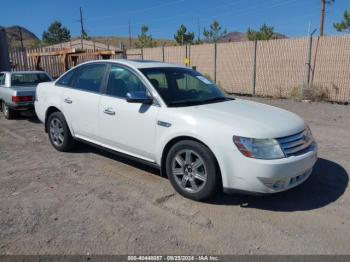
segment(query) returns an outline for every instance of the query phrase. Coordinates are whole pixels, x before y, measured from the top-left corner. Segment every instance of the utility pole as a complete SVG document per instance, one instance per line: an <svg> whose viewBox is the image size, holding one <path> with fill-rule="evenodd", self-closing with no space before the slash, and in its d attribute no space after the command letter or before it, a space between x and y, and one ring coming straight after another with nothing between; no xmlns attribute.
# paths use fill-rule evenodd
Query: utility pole
<svg viewBox="0 0 350 262"><path fill-rule="evenodd" d="M198 32L198 42L200 42L201 29L199 17L197 17Z"/></svg>
<svg viewBox="0 0 350 262"><path fill-rule="evenodd" d="M324 26L325 14L326 4L330 4L334 2L336 0L321 0L321 8L320 25L320 36L323 36L324 34Z"/></svg>
<svg viewBox="0 0 350 262"><path fill-rule="evenodd" d="M129 19L128 29L129 35L129 47L130 49L132 44L131 43L131 23Z"/></svg>
<svg viewBox="0 0 350 262"><path fill-rule="evenodd" d="M85 35L83 20L82 7L80 7L80 17L81 33L81 46L83 50L83 45L84 33Z"/></svg>
<svg viewBox="0 0 350 262"><path fill-rule="evenodd" d="M321 0L321 10L320 25L320 36L323 36L324 32L324 22L325 10L326 0Z"/></svg>

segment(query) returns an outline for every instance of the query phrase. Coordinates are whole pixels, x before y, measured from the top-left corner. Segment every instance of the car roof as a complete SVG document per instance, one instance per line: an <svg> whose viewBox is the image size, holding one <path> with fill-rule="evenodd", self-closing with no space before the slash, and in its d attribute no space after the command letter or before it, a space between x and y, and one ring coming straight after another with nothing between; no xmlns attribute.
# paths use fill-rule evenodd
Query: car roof
<svg viewBox="0 0 350 262"><path fill-rule="evenodd" d="M177 64L164 63L162 62L147 60L137 60L119 59L110 59L106 60L99 60L89 61L83 64L87 64L97 62L113 62L129 66L137 69L148 68L170 67L177 67L186 68L185 66Z"/></svg>

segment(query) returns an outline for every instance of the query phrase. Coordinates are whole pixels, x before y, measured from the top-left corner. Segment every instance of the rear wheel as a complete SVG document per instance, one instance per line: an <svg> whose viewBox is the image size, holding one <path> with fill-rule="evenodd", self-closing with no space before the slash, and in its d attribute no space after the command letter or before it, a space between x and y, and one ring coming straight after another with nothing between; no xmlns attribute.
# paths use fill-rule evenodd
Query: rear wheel
<svg viewBox="0 0 350 262"><path fill-rule="evenodd" d="M63 114L60 112L54 112L48 117L47 126L48 133L50 142L56 150L63 152L65 152L69 151L73 149L75 145L75 141L71 134L66 121Z"/></svg>
<svg viewBox="0 0 350 262"><path fill-rule="evenodd" d="M10 108L6 105L4 101L2 101L2 110L4 115L6 119L10 120L13 119L17 116L17 112L14 110Z"/></svg>
<svg viewBox="0 0 350 262"><path fill-rule="evenodd" d="M217 191L219 187L219 172L214 155L207 147L200 143L190 140L185 140L179 142L172 147L167 155L166 164L166 169L169 180L177 192L186 197L191 199L200 201L205 200L213 196Z"/></svg>

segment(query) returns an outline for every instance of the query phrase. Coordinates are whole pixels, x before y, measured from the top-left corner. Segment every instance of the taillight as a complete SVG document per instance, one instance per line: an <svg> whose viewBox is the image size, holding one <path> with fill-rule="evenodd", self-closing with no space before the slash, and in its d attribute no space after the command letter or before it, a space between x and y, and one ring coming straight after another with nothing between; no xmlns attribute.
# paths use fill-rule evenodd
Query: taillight
<svg viewBox="0 0 350 262"><path fill-rule="evenodd" d="M31 96L12 96L12 102L16 103L23 102L29 102L33 101L33 97Z"/></svg>

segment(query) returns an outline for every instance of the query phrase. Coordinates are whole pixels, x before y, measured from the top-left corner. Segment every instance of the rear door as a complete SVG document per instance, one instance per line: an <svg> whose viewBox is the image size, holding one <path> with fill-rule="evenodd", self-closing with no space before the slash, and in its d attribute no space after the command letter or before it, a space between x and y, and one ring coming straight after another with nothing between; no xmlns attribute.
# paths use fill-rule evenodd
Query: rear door
<svg viewBox="0 0 350 262"><path fill-rule="evenodd" d="M115 150L123 152L150 161L155 161L155 156L156 125L158 113L160 108L158 104L147 105L139 103L130 103L126 101L126 93L132 91L145 91L147 90L145 85L136 73L126 67L115 64L110 65L110 72L108 77L106 89L104 93L101 97L99 110L100 122L99 132L100 140L106 146Z"/></svg>
<svg viewBox="0 0 350 262"><path fill-rule="evenodd" d="M62 106L65 116L68 120L73 130L75 136L93 142L97 142L98 118L99 103L101 95L101 89L107 69L107 65L104 63L93 63L91 64L84 65L77 69L75 73L70 87L64 88L62 99Z"/></svg>

